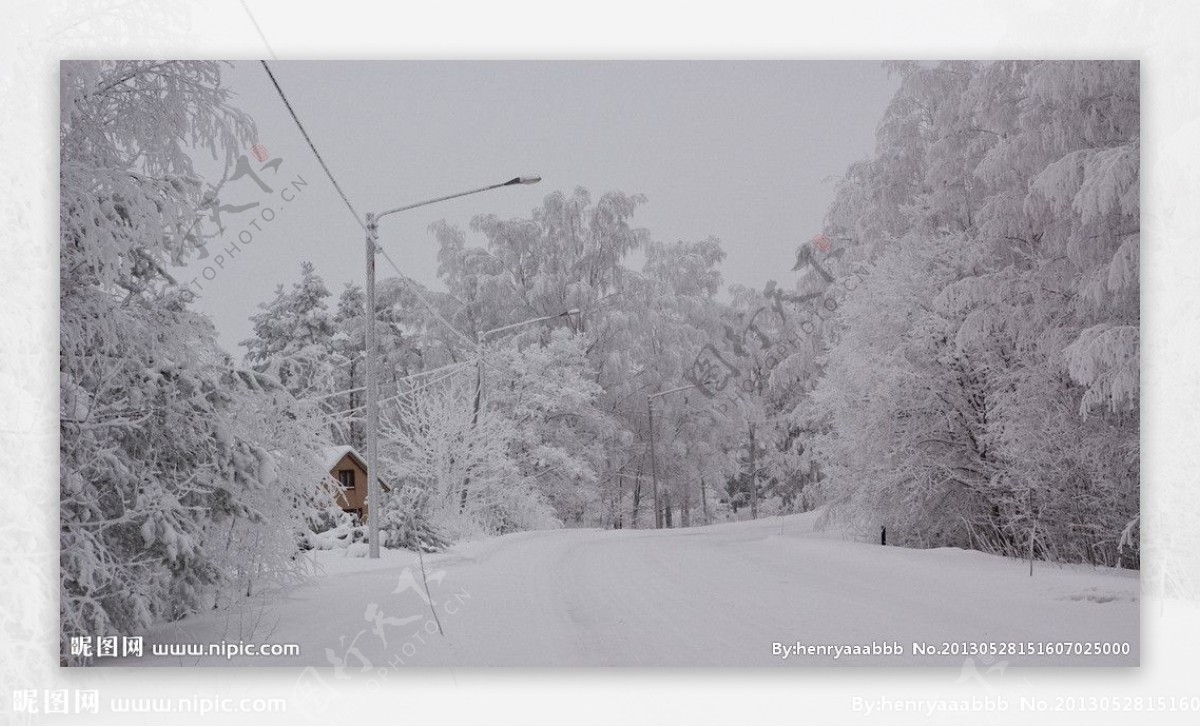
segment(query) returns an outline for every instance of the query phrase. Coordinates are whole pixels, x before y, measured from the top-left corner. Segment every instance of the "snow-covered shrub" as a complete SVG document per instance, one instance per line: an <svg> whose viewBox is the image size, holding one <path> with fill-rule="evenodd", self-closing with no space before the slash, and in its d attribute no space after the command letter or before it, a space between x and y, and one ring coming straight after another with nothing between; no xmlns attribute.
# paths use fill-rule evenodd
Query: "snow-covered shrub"
<svg viewBox="0 0 1200 727"><path fill-rule="evenodd" d="M469 372L417 390L390 402L383 425L382 450L391 481L408 483L408 487L395 495L393 512L398 527L404 528L405 501L422 513L422 521L447 538L454 540L558 525L552 509L531 478L522 472L517 427L507 412L475 403L476 379Z"/></svg>
<svg viewBox="0 0 1200 727"><path fill-rule="evenodd" d="M444 534L430 521L427 492L417 487L404 486L387 493L384 498L384 508L381 518L382 543L383 547L395 549L420 550L426 553L438 552L448 547L453 539Z"/></svg>
<svg viewBox="0 0 1200 727"><path fill-rule="evenodd" d="M226 529L224 525L210 524L216 543L223 546L225 567L236 586L222 598L224 602L297 582L305 574L295 565L295 556L322 519L341 512L336 503L337 487L324 469L321 419L313 405L296 401L272 378L243 370L236 375L239 381L256 382L262 389L250 389L251 395L235 397L230 409L231 423L226 437L252 443L258 448L252 487L244 488L239 497L251 513L249 517L236 520Z"/></svg>
<svg viewBox="0 0 1200 727"><path fill-rule="evenodd" d="M339 509L334 514L324 517L319 524L304 534L301 540L301 548L305 550L329 550L344 549L353 543L367 541L367 527L358 523L353 515Z"/></svg>

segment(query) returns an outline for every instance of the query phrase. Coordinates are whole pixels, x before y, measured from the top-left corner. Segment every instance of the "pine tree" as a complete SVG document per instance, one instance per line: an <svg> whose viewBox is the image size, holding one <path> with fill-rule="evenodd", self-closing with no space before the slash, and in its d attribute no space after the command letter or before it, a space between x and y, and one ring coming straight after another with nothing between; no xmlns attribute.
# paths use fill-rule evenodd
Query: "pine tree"
<svg viewBox="0 0 1200 727"><path fill-rule="evenodd" d="M247 349L246 361L257 370L269 372L294 394L302 397L317 392L328 393L332 386L332 362L334 323L325 303L330 294L320 276L315 273L313 265L306 261L301 265L301 280L288 290L279 285L272 301L260 305L262 312L251 316L255 336L240 343Z"/></svg>

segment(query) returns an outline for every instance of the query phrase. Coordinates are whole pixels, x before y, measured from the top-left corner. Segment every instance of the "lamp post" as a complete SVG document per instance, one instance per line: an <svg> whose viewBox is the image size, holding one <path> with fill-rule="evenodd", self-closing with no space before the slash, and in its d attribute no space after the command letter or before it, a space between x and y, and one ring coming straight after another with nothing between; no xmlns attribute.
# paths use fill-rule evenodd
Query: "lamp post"
<svg viewBox="0 0 1200 727"><path fill-rule="evenodd" d="M655 529L662 529L662 512L659 505L658 485L657 480L655 454L655 442L653 412L653 399L697 387L693 384L653 394L647 396L647 400L651 463L652 483L652 493L655 515Z"/></svg>
<svg viewBox="0 0 1200 727"><path fill-rule="evenodd" d="M367 435L369 558L379 559L379 520L380 494L378 459L378 420L377 353L375 310L376 295L375 286L376 277L375 258L378 248L378 221L389 215L456 198L509 186L534 184L542 180L538 175L516 177L507 181L398 207L379 213L367 213L365 221L366 233L366 354L365 359Z"/></svg>
<svg viewBox="0 0 1200 727"><path fill-rule="evenodd" d="M516 328L564 317L568 317L574 315L578 315L581 311L578 309L570 309L561 313L535 318L499 327L485 331L478 332L477 335L481 343L489 336Z"/></svg>

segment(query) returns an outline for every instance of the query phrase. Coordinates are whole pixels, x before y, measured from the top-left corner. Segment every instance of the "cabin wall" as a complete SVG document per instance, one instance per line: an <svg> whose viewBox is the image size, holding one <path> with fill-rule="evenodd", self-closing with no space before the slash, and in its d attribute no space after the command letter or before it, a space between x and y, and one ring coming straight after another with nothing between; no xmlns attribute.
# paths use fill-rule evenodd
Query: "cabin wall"
<svg viewBox="0 0 1200 727"><path fill-rule="evenodd" d="M337 504L345 511L359 514L365 523L368 512L368 481L366 472L348 453L331 469L330 474L335 481L339 481L339 471L344 470L352 470L354 474L354 489L343 488L337 497Z"/></svg>

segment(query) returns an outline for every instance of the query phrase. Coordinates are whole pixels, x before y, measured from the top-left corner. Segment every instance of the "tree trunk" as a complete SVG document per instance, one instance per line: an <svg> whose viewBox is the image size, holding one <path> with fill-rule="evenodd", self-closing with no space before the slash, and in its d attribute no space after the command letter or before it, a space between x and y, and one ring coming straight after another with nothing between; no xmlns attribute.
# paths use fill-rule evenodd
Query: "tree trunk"
<svg viewBox="0 0 1200 727"><path fill-rule="evenodd" d="M755 427L752 422L749 426L749 439L750 487L751 519L757 519L758 509L758 491L757 484L758 478L756 454L756 446Z"/></svg>
<svg viewBox="0 0 1200 727"><path fill-rule="evenodd" d="M477 434L478 421L481 408L483 380L482 375L482 358L480 358L477 370L477 375L476 390L473 403L472 426L472 430L473 436ZM465 508L468 500L468 491L470 483L470 475L466 472L462 486L460 504L460 513L465 512ZM474 445L473 441L466 446L470 447Z"/></svg>
<svg viewBox="0 0 1200 727"><path fill-rule="evenodd" d="M640 458L634 481L634 486L632 496L631 526L636 530L638 526L638 517L641 498L641 480L643 469L643 465Z"/></svg>
<svg viewBox="0 0 1200 727"><path fill-rule="evenodd" d="M651 471L654 518L654 527L657 529L662 527L663 523L662 510L656 470L655 452L654 424L652 399L647 397L649 448Z"/></svg>

